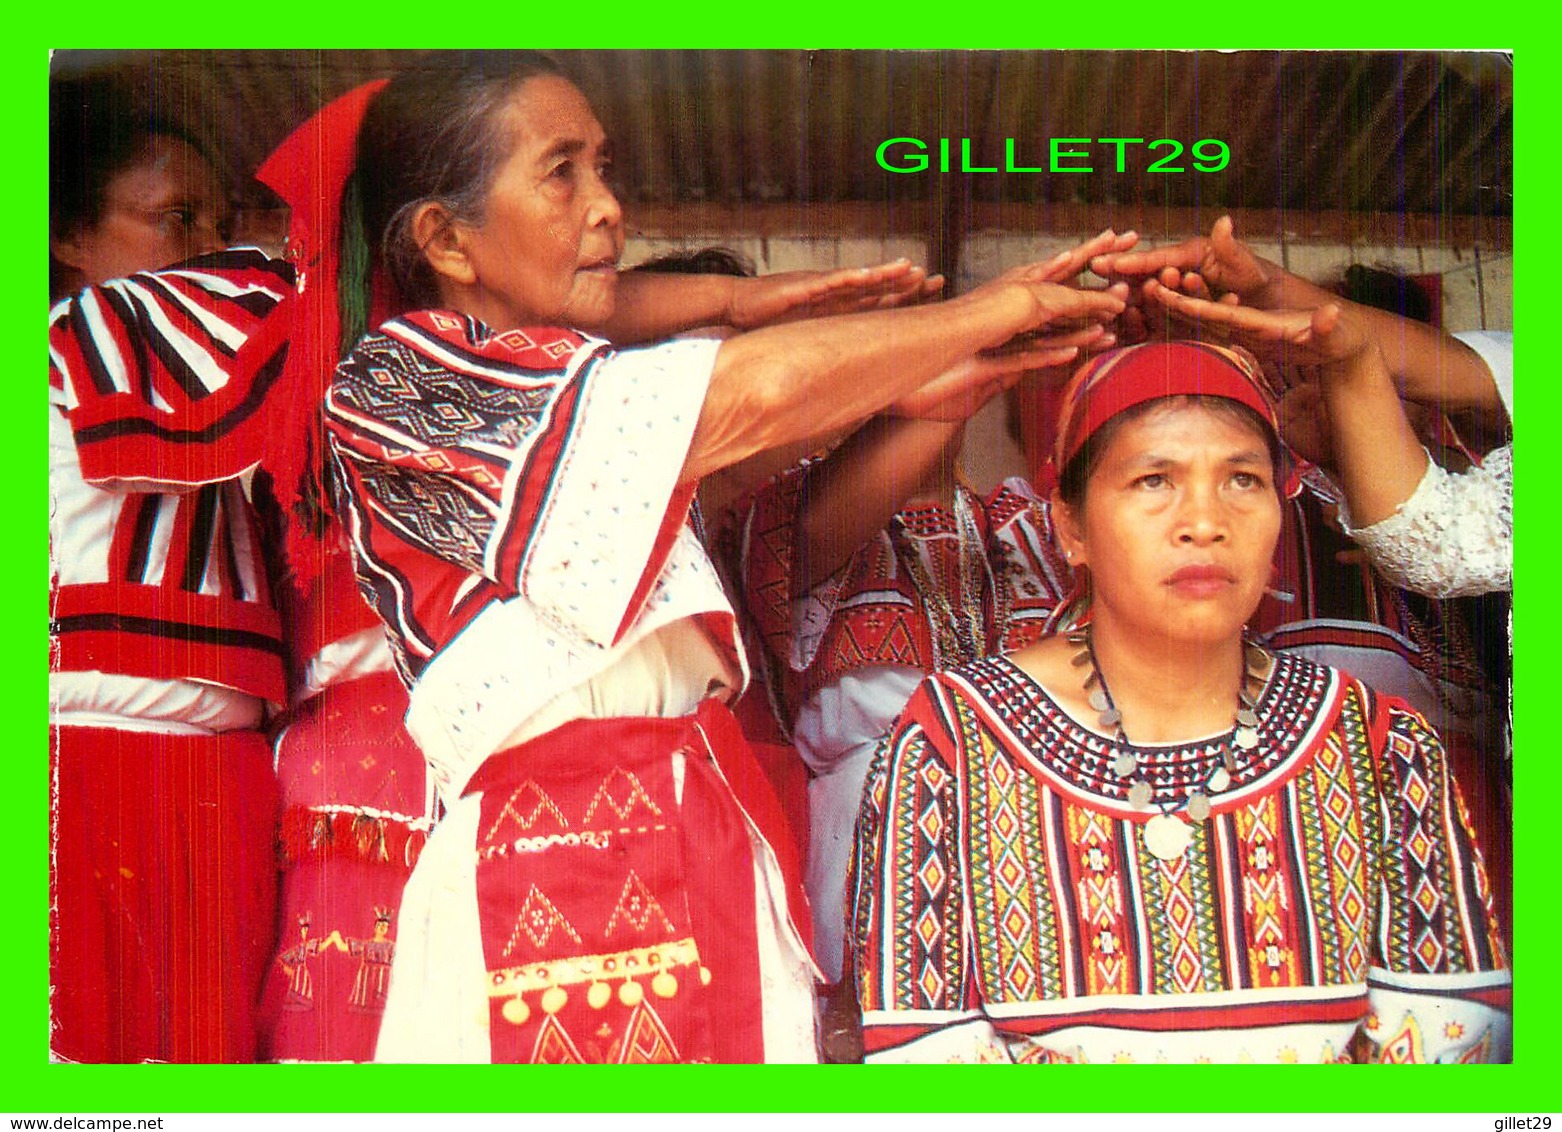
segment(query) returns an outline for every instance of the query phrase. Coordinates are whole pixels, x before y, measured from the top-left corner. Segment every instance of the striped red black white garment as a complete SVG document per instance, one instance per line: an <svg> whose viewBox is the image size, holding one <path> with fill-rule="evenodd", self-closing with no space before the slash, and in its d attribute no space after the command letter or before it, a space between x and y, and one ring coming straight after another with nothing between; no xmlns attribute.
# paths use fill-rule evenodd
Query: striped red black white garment
<svg viewBox="0 0 1562 1132"><path fill-rule="evenodd" d="M94 287L56 305L50 315L51 546L53 566L51 622L55 672L99 672L160 680L198 680L280 703L285 695L280 629L262 561L259 528L239 477L260 460L266 428L266 400L279 378L286 352L292 269L254 249L236 249Z"/></svg>

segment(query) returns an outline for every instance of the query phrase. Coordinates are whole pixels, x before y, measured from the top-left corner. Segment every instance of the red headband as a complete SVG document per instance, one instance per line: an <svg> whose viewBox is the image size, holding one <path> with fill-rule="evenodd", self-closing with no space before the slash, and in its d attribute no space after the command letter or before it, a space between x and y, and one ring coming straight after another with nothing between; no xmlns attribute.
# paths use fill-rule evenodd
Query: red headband
<svg viewBox="0 0 1562 1132"><path fill-rule="evenodd" d="M1103 353L1084 363L1065 390L1057 426L1053 462L1059 476L1088 440L1111 418L1140 404L1169 397L1187 395L1219 397L1241 403L1260 415L1277 438L1280 434L1275 403L1256 360L1243 349L1190 341L1144 343Z"/></svg>

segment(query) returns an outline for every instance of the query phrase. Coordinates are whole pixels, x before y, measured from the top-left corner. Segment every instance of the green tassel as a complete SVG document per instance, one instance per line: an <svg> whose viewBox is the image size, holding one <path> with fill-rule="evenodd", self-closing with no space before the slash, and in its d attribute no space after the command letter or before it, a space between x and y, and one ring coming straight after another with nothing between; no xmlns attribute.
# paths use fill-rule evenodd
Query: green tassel
<svg viewBox="0 0 1562 1132"><path fill-rule="evenodd" d="M343 195L341 225L341 242L338 285L341 333L339 355L345 357L368 330L370 297L371 255L364 228L361 198L358 189L358 175L356 171L348 178Z"/></svg>

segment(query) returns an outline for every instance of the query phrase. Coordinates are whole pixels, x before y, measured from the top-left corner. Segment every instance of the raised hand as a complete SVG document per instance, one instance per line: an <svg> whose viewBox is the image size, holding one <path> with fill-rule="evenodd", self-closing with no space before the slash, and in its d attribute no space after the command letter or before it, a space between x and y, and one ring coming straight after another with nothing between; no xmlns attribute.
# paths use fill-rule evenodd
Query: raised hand
<svg viewBox="0 0 1562 1132"><path fill-rule="evenodd" d="M1115 343L1115 337L1098 323L1083 328L1052 334L1033 334L1018 338L999 350L977 355L956 365L911 394L889 405L887 413L929 420L960 421L970 417L995 396L1016 384L1028 372L1067 365L1079 357L1082 351L1108 349Z"/></svg>
<svg viewBox="0 0 1562 1132"><path fill-rule="evenodd" d="M1331 366L1356 358L1374 344L1362 319L1339 302L1330 302L1313 309L1289 310L1267 310L1195 297L1170 288L1155 280L1147 280L1143 286L1143 296L1172 314L1194 325L1200 332L1239 343L1258 354L1275 357L1287 363Z"/></svg>
<svg viewBox="0 0 1562 1132"><path fill-rule="evenodd" d="M1278 269L1255 255L1250 249L1235 238L1233 222L1228 215L1216 220L1209 237L1197 237L1165 248L1095 255L1090 264L1092 272L1106 279L1154 279L1169 289L1182 291L1197 298L1265 307Z"/></svg>
<svg viewBox="0 0 1562 1132"><path fill-rule="evenodd" d="M822 271L795 271L750 278L734 278L726 324L745 330L789 321L888 308L919 302L942 289L945 279L903 259L873 266Z"/></svg>
<svg viewBox="0 0 1562 1132"><path fill-rule="evenodd" d="M1062 283L1082 273L1094 260L1126 252L1137 244L1138 234L1132 231L1119 235L1109 228L1074 248L1059 253L1050 260L1019 266L1005 273L999 279L1013 278L1020 281Z"/></svg>

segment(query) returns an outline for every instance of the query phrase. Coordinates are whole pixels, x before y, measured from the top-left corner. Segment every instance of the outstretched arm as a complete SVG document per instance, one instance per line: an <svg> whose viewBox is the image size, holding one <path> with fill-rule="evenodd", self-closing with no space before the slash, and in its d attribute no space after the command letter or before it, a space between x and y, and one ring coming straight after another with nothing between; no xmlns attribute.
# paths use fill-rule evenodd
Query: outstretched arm
<svg viewBox="0 0 1562 1132"><path fill-rule="evenodd" d="M1165 248L1098 255L1091 261L1092 270L1106 278L1155 282L1195 298L1244 305L1264 310L1297 310L1319 308L1332 303L1348 309L1375 342L1386 367L1404 397L1453 413L1469 411L1478 414L1482 425L1500 432L1506 424L1506 414L1491 373L1475 351L1430 326L1383 311L1351 303L1259 256L1235 238L1231 219L1228 215L1217 220L1209 237L1199 237Z"/></svg>
<svg viewBox="0 0 1562 1132"><path fill-rule="evenodd" d="M1026 372L1073 363L1082 350L1108 348L1114 341L1101 324L1095 323L1074 332L1040 336L994 356L973 356L891 407L898 415L872 420L811 471L805 501L799 511L795 536L799 549L793 583L796 595L809 591L845 564L859 547L883 529L914 493L928 483L940 464L954 460L963 439L964 423L993 396L1015 383ZM1095 254L1132 247L1138 237L1132 232L1120 235L1109 230L1042 263L1021 267L1003 278L1034 283L1060 283L1080 274Z"/></svg>
<svg viewBox="0 0 1562 1132"><path fill-rule="evenodd" d="M1150 280L1146 285L1146 295L1176 314L1224 334L1256 352L1290 362L1320 366L1322 396L1332 428L1334 452L1343 489L1356 525L1365 526L1388 517L1417 490L1430 462L1406 416L1378 343L1353 306L1333 300L1313 310L1264 310L1197 299Z"/></svg>
<svg viewBox="0 0 1562 1132"><path fill-rule="evenodd" d="M657 340L695 327L718 326L752 329L782 321L894 307L915 302L938 292L944 280L903 259L874 266L826 271L798 271L748 278L717 274L691 274L630 271L619 274L614 314L600 326L582 327L623 346Z"/></svg>
<svg viewBox="0 0 1562 1132"><path fill-rule="evenodd" d="M1157 301L1259 350L1320 367L1320 389L1333 434L1333 447L1347 507L1341 521L1383 575L1399 585L1438 598L1510 588L1512 559L1511 448L1496 449L1479 467L1455 476L1431 463L1405 416L1377 344L1355 317L1355 309L1332 303L1313 311L1260 311L1190 298L1152 282L1147 286Z"/></svg>
<svg viewBox="0 0 1562 1132"><path fill-rule="evenodd" d="M1016 270L962 297L947 302L907 309L869 312L769 327L726 340L720 347L681 479L687 483L759 451L848 427L899 401L905 411L922 412L993 384L995 371L1005 374L1039 363L1026 359L1026 351L967 364L987 352L1000 350L1025 335L1046 331L1068 332L1112 320L1125 306L1119 294L1080 291L1033 279L1033 268ZM1027 348L1049 356L1056 347L1043 340ZM921 401L911 396L931 387ZM954 378L939 378L961 366Z"/></svg>

